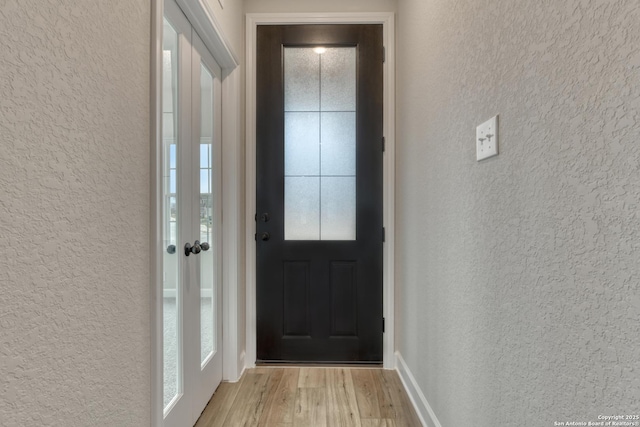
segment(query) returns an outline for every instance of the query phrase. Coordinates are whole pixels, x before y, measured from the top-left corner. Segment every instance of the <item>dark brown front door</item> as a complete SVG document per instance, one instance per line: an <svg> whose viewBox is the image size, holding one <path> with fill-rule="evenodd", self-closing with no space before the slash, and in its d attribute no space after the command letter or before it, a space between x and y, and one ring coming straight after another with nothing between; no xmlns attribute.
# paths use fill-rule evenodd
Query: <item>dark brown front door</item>
<svg viewBox="0 0 640 427"><path fill-rule="evenodd" d="M383 243L383 50L381 25L288 25L284 26L259 26L257 34L257 216L257 361L314 362L381 362L383 325L382 271Z"/></svg>

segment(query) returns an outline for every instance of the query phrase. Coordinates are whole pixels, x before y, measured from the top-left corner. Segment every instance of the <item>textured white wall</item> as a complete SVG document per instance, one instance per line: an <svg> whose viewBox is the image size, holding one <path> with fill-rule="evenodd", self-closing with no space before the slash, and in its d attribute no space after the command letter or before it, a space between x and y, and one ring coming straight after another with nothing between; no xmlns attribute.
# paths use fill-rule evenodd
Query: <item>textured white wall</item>
<svg viewBox="0 0 640 427"><path fill-rule="evenodd" d="M323 12L384 12L395 11L397 2L396 0L311 0L245 0L245 11L248 13L280 13L295 12L300 13Z"/></svg>
<svg viewBox="0 0 640 427"><path fill-rule="evenodd" d="M56 0L2 0L0 11L0 305L0 426L144 426L150 423L150 395L149 254L149 98L150 4L145 0L119 0L86 4Z"/></svg>
<svg viewBox="0 0 640 427"><path fill-rule="evenodd" d="M640 142L640 4L626 0L576 0L531 2L527 0L405 0L399 2L397 223L398 347L443 426L547 426L556 421L595 419L598 414L640 413ZM500 156L480 163L475 161L475 125L500 112Z"/></svg>

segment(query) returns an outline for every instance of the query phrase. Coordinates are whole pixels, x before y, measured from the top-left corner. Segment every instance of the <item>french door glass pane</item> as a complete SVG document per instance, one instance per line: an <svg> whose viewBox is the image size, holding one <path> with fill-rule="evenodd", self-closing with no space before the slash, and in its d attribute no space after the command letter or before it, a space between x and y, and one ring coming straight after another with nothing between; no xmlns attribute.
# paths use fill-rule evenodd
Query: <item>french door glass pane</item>
<svg viewBox="0 0 640 427"><path fill-rule="evenodd" d="M355 125L356 121L356 117L355 112L321 112L321 123L322 135L321 140L322 152L321 161L323 177L330 176L349 176L354 177L356 172L356 129Z"/></svg>
<svg viewBox="0 0 640 427"><path fill-rule="evenodd" d="M163 260L163 369L164 375L163 404L165 409L181 391L181 377L179 369L181 339L180 324L181 313L180 302L179 248L177 230L178 213L177 198L177 188L178 164L177 160L178 128L177 124L178 114L177 108L178 92L177 82L178 46L178 35L171 25L165 18L163 33L162 121L163 159Z"/></svg>
<svg viewBox="0 0 640 427"><path fill-rule="evenodd" d="M285 240L319 240L320 236L320 217L319 219L320 208L319 204L320 198L320 177L285 177Z"/></svg>
<svg viewBox="0 0 640 427"><path fill-rule="evenodd" d="M319 175L320 159L320 145L319 134L320 126L318 113L314 112L285 112L285 175L292 176Z"/></svg>
<svg viewBox="0 0 640 427"><path fill-rule="evenodd" d="M203 366L208 357L216 351L216 287L215 240L213 224L213 182L212 178L213 166L214 104L213 79L212 75L205 66L201 63L201 80L200 84L201 100L200 162L200 241L210 243L210 249L200 253L201 277L200 307L201 363Z"/></svg>
<svg viewBox="0 0 640 427"><path fill-rule="evenodd" d="M329 48L321 55L321 97L322 111L355 111L356 107L356 57L355 53L356 49L354 48Z"/></svg>
<svg viewBox="0 0 640 427"><path fill-rule="evenodd" d="M321 240L355 240L355 204L351 201L355 200L355 196L356 186L355 177L322 177L321 202Z"/></svg>
<svg viewBox="0 0 640 427"><path fill-rule="evenodd" d="M311 48L285 48L284 54L285 90L285 111L318 111L320 98L320 79L320 57Z"/></svg>
<svg viewBox="0 0 640 427"><path fill-rule="evenodd" d="M284 47L285 163L285 240L356 240L356 235L356 159L356 47Z"/></svg>

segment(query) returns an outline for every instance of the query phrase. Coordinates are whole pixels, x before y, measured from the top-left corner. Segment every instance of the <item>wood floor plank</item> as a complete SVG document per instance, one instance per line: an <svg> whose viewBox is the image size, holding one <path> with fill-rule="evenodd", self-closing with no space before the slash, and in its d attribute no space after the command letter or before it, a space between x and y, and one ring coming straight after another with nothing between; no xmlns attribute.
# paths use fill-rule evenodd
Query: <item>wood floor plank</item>
<svg viewBox="0 0 640 427"><path fill-rule="evenodd" d="M327 396L327 425L330 427L341 427L345 426L356 427L361 427L360 418L351 373L348 368L333 368L326 370Z"/></svg>
<svg viewBox="0 0 640 427"><path fill-rule="evenodd" d="M257 367L249 370L249 372L253 373L266 374L270 375L273 371L278 369L282 369L283 368L269 367Z"/></svg>
<svg viewBox="0 0 640 427"><path fill-rule="evenodd" d="M381 419L380 406L378 399L377 390L371 370L367 369L353 369L351 371L360 418L368 418Z"/></svg>
<svg viewBox="0 0 640 427"><path fill-rule="evenodd" d="M260 415L258 421L258 426L265 426L267 422L263 422L268 415L274 403L275 393L281 381L284 371L282 368L257 368L251 371L261 373L269 376L266 388L267 388L263 410Z"/></svg>
<svg viewBox="0 0 640 427"><path fill-rule="evenodd" d="M396 427L396 422L392 419L361 419L362 427Z"/></svg>
<svg viewBox="0 0 640 427"><path fill-rule="evenodd" d="M327 427L326 388L298 388L294 406L293 421L293 427Z"/></svg>
<svg viewBox="0 0 640 427"><path fill-rule="evenodd" d="M383 386L389 390L395 409L396 415L395 422L398 427L419 427L422 425L419 419L396 371L384 370L382 373L382 377L384 381Z"/></svg>
<svg viewBox="0 0 640 427"><path fill-rule="evenodd" d="M227 416L223 425L226 427L240 427L257 425L263 410L268 393L268 382L270 375L254 373L249 371L245 373L245 377L237 394L233 404Z"/></svg>
<svg viewBox="0 0 640 427"><path fill-rule="evenodd" d="M242 381L238 381L237 383L221 383L198 420L195 427L224 427L224 421L236 397Z"/></svg>
<svg viewBox="0 0 640 427"><path fill-rule="evenodd" d="M306 388L325 387L326 381L326 373L327 369L323 368L314 368L304 367L300 369L298 387L301 388Z"/></svg>
<svg viewBox="0 0 640 427"><path fill-rule="evenodd" d="M281 426L293 423L293 414L300 368L287 368L282 370L282 374L278 385L274 392L269 397L259 422L259 427L272 427Z"/></svg>
<svg viewBox="0 0 640 427"><path fill-rule="evenodd" d="M380 419L396 419L396 411L391 394L391 390L384 385L385 381L383 375L384 370L380 369L373 369L371 372L375 387L379 405Z"/></svg>
<svg viewBox="0 0 640 427"><path fill-rule="evenodd" d="M261 367L254 369L248 369L239 383L222 383L210 401L195 427L295 427L299 426L360 427L420 427L421 423L396 371L378 369L324 368L283 368Z"/></svg>

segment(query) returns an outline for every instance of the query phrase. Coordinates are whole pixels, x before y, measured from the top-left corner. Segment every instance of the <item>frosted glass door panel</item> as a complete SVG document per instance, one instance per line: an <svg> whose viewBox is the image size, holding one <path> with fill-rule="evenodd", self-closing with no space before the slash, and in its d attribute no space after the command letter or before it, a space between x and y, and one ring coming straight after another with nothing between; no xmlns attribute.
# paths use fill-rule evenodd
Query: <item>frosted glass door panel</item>
<svg viewBox="0 0 640 427"><path fill-rule="evenodd" d="M320 236L320 177L285 177L285 240L319 240Z"/></svg>
<svg viewBox="0 0 640 427"><path fill-rule="evenodd" d="M355 189L356 171L356 47L312 47L284 47L285 127L285 240L356 240L356 193Z"/></svg>
<svg viewBox="0 0 640 427"><path fill-rule="evenodd" d="M178 129L177 122L179 114L177 110L178 92L177 73L178 55L178 39L177 32L165 18L163 29L162 107L163 173L163 210L162 214L163 230L163 337L163 374L164 378L163 403L165 409L181 392L182 379L179 364L181 353L181 314L179 260L179 248L177 232L178 211L177 200L177 187L178 164L177 159Z"/></svg>
<svg viewBox="0 0 640 427"><path fill-rule="evenodd" d="M321 191L321 240L355 240L356 236L355 217L355 199L356 191L355 177L323 177Z"/></svg>
<svg viewBox="0 0 640 427"><path fill-rule="evenodd" d="M356 121L355 112L321 112L321 127L322 131L321 142L321 153L322 176L333 175L344 175L355 176L356 172L356 162L355 158L356 152Z"/></svg>
<svg viewBox="0 0 640 427"><path fill-rule="evenodd" d="M355 111L356 107L356 47L350 48L327 48L325 52L321 55L321 106L322 111Z"/></svg>
<svg viewBox="0 0 640 427"><path fill-rule="evenodd" d="M209 243L210 249L199 254L200 260L200 353L201 367L215 351L216 336L215 315L216 304L215 299L216 294L215 271L215 252L213 220L214 199L212 169L214 164L213 153L213 134L214 112L213 76L205 66L201 63L200 94L201 105L200 112L200 148L199 152L200 176L200 211L199 220L200 241Z"/></svg>
<svg viewBox="0 0 640 427"><path fill-rule="evenodd" d="M320 161L320 142L319 138L320 126L318 113L296 112L285 112L285 175L319 175Z"/></svg>
<svg viewBox="0 0 640 427"><path fill-rule="evenodd" d="M320 99L319 93L320 89L320 60L319 55L310 48L285 48L284 54L285 90L285 111L318 111Z"/></svg>

